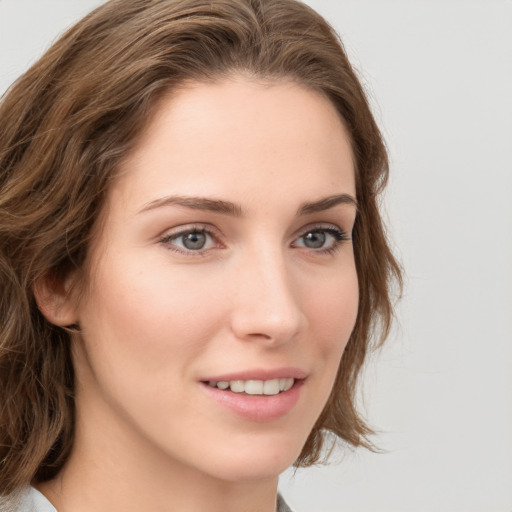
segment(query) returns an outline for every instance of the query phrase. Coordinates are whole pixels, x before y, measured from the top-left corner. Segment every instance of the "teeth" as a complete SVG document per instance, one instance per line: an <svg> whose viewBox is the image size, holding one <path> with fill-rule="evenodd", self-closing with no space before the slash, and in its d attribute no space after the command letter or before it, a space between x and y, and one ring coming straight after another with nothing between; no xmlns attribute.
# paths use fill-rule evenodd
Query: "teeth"
<svg viewBox="0 0 512 512"><path fill-rule="evenodd" d="M241 393L245 391L245 386L244 381L238 380L234 380L236 381L230 381L229 384L231 391L239 393Z"/></svg>
<svg viewBox="0 0 512 512"><path fill-rule="evenodd" d="M259 395L263 394L263 381L259 380L249 380L245 382L245 393L252 395Z"/></svg>
<svg viewBox="0 0 512 512"><path fill-rule="evenodd" d="M287 391L292 387L294 383L294 379L292 378L288 378L290 379L284 379L285 383L284 381L283 391Z"/></svg>
<svg viewBox="0 0 512 512"><path fill-rule="evenodd" d="M212 387L216 387L222 390L230 389L232 392L239 393L245 393L251 395L276 395L282 392L287 391L294 385L294 378L286 378L288 379L257 380L250 380L244 381L240 380L226 381L210 381L208 384Z"/></svg>
<svg viewBox="0 0 512 512"><path fill-rule="evenodd" d="M268 395L275 395L279 393L280 391L279 383L279 379L273 379L275 380L264 381L262 386L263 388L263 394Z"/></svg>

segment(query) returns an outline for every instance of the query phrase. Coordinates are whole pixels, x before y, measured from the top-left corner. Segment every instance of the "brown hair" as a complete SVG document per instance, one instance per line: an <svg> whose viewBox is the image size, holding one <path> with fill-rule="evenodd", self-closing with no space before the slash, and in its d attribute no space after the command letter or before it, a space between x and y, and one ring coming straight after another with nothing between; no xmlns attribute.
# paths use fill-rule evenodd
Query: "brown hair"
<svg viewBox="0 0 512 512"><path fill-rule="evenodd" d="M47 480L56 475L68 457L73 440L74 418L74 381L69 332L46 321L39 311L33 293L34 283L44 275L60 280L72 269L81 268L110 181L122 158L126 156L162 94L190 80L207 81L240 72L259 79L293 80L325 95L337 109L350 133L356 167L356 186L359 209L353 236L360 291L359 316L343 357L335 385L328 402L295 465L306 466L319 461L325 430L353 445L370 447L370 430L355 408L356 381L369 348L382 342L389 329L392 312L389 289L394 279L400 280L400 270L389 249L378 207L378 195L387 181L388 165L386 150L360 84L334 31L316 12L298 1L290 0L111 0L88 15L59 39L34 66L12 86L0 104L0 495L9 494L35 480Z"/></svg>

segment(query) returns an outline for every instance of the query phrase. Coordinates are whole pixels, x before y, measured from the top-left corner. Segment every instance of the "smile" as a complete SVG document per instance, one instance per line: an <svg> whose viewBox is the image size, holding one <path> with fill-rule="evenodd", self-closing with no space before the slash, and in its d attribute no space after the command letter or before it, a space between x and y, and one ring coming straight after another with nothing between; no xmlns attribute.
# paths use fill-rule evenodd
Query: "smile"
<svg viewBox="0 0 512 512"><path fill-rule="evenodd" d="M210 380L202 381L202 388L208 397L224 409L248 421L263 422L275 420L285 416L293 410L299 400L307 378L289 378L277 378L265 380L254 379L242 380L238 379L230 380Z"/></svg>
<svg viewBox="0 0 512 512"><path fill-rule="evenodd" d="M282 392L288 391L293 385L296 379L290 378L281 378L283 379L260 380L244 380L218 381L208 381L209 386L223 390L229 390L235 393L244 393L250 395L276 395Z"/></svg>

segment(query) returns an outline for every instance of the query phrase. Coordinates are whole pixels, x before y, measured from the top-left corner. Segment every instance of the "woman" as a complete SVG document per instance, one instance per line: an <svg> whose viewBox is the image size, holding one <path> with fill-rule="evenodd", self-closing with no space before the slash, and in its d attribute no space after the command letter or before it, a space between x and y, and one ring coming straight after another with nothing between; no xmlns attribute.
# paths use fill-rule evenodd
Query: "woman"
<svg viewBox="0 0 512 512"><path fill-rule="evenodd" d="M90 14L64 35L7 93L0 106L0 181L1 370L0 491L6 507L37 511L126 510L275 511L278 475L290 465L307 466L320 461L326 433L355 446L371 447L370 430L354 407L356 380L372 340L383 341L391 321L390 284L401 275L387 244L376 201L387 177L387 154L362 89L332 28L310 8L293 0L111 0ZM288 510L279 497L278 510Z"/></svg>

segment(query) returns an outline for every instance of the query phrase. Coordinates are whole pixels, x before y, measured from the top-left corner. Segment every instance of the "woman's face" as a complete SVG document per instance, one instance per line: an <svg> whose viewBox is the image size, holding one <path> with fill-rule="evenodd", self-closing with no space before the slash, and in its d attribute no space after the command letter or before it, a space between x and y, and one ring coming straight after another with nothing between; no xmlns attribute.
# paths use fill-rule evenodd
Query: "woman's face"
<svg viewBox="0 0 512 512"><path fill-rule="evenodd" d="M324 97L292 82L258 83L237 77L214 84L192 84L164 99L108 194L103 228L97 235L88 257L89 290L74 312L83 334L74 341L73 354L77 378L77 445L101 452L100 457L135 457L141 465L146 460L233 482L274 477L292 463L299 454L332 389L340 359L357 317L358 287L351 235L356 213L354 171L349 138L333 106Z"/></svg>

